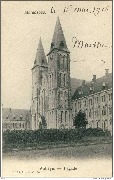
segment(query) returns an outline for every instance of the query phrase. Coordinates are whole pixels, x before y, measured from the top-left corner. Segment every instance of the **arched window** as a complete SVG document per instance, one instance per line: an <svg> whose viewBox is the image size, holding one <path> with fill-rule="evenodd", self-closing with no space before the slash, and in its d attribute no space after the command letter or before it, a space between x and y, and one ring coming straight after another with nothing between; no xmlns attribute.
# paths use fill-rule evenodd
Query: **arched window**
<svg viewBox="0 0 114 180"><path fill-rule="evenodd" d="M61 122L62 124L63 116L63 111L61 111Z"/></svg>
<svg viewBox="0 0 114 180"><path fill-rule="evenodd" d="M58 69L60 69L61 65L61 54L58 54Z"/></svg>
<svg viewBox="0 0 114 180"><path fill-rule="evenodd" d="M58 94L58 104L60 104L60 91Z"/></svg>
<svg viewBox="0 0 114 180"><path fill-rule="evenodd" d="M67 68L67 60L65 56L63 56L63 69L66 70Z"/></svg>
<svg viewBox="0 0 114 180"><path fill-rule="evenodd" d="M64 86L66 86L66 74L64 74L63 78Z"/></svg>
<svg viewBox="0 0 114 180"><path fill-rule="evenodd" d="M104 122L104 131L106 128L106 122Z"/></svg>
<svg viewBox="0 0 114 180"><path fill-rule="evenodd" d="M59 78L60 82L60 87L62 84L62 74L60 72L60 80Z"/></svg>
<svg viewBox="0 0 114 180"><path fill-rule="evenodd" d="M53 119L53 110L52 112L52 121Z"/></svg>
<svg viewBox="0 0 114 180"><path fill-rule="evenodd" d="M63 56L62 60L63 58L63 70L65 67L65 57Z"/></svg>
<svg viewBox="0 0 114 180"><path fill-rule="evenodd" d="M97 129L99 127L99 123L97 121Z"/></svg>
<svg viewBox="0 0 114 180"><path fill-rule="evenodd" d="M51 89L51 74L49 77L49 86Z"/></svg>
<svg viewBox="0 0 114 180"><path fill-rule="evenodd" d="M65 111L65 123L67 119L67 111Z"/></svg>
<svg viewBox="0 0 114 180"><path fill-rule="evenodd" d="M64 103L65 107L68 107L68 94L65 90L64 95Z"/></svg>
<svg viewBox="0 0 114 180"><path fill-rule="evenodd" d="M41 96L41 108L43 114L43 98Z"/></svg>
<svg viewBox="0 0 114 180"><path fill-rule="evenodd" d="M51 107L53 107L53 91L50 93L52 93L51 98Z"/></svg>
<svg viewBox="0 0 114 180"><path fill-rule="evenodd" d="M53 89L53 72L52 75L52 79L51 86Z"/></svg>

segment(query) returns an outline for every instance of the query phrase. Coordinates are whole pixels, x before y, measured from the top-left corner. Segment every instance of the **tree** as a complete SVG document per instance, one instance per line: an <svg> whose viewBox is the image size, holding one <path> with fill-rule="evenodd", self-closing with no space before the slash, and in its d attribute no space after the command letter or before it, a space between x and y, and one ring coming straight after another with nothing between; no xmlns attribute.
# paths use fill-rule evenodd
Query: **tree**
<svg viewBox="0 0 114 180"><path fill-rule="evenodd" d="M74 125L76 129L77 127L77 130L84 129L86 129L86 126L88 123L86 119L86 114L80 110L76 116L75 115L74 121Z"/></svg>

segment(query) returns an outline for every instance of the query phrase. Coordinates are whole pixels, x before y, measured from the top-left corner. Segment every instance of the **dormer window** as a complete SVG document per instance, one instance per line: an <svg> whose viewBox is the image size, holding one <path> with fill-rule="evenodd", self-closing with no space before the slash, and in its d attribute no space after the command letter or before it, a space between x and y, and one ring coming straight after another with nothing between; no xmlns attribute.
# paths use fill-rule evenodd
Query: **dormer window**
<svg viewBox="0 0 114 180"><path fill-rule="evenodd" d="M93 90L91 86L90 88L90 92Z"/></svg>
<svg viewBox="0 0 114 180"><path fill-rule="evenodd" d="M6 119L8 119L8 115L7 114Z"/></svg>
<svg viewBox="0 0 114 180"><path fill-rule="evenodd" d="M15 120L15 115L13 117Z"/></svg>
<svg viewBox="0 0 114 180"><path fill-rule="evenodd" d="M83 94L82 93L81 89L80 91L79 89L79 95Z"/></svg>
<svg viewBox="0 0 114 180"><path fill-rule="evenodd" d="M105 82L103 82L102 87L102 89L105 89L106 85Z"/></svg>
<svg viewBox="0 0 114 180"><path fill-rule="evenodd" d="M105 87L105 82L103 82L102 86Z"/></svg>
<svg viewBox="0 0 114 180"><path fill-rule="evenodd" d="M20 117L21 120L23 118L21 114Z"/></svg>
<svg viewBox="0 0 114 180"><path fill-rule="evenodd" d="M64 47L64 42L62 41L61 40L60 47Z"/></svg>

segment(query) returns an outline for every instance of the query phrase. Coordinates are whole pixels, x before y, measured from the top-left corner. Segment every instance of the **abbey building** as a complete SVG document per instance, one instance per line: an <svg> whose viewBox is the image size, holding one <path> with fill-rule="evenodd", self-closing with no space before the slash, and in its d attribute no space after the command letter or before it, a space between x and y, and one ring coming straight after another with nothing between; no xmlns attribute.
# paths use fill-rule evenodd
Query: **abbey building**
<svg viewBox="0 0 114 180"><path fill-rule="evenodd" d="M88 123L87 128L91 127L92 128L102 128L103 130L108 129L106 130L112 131L112 74L107 73L104 77L97 79L94 74L92 81L86 84L84 80L81 86L77 88L73 96L71 96L71 92L72 88L71 86L70 69L70 53L67 46L59 18L57 18L56 24L52 40L50 44L50 50L46 57L43 47L42 42L40 38L35 60L34 65L32 69L32 100L31 109L32 121L31 126L32 130L43 128L52 129L69 128L73 128L73 120L76 114L81 110L85 112Z"/></svg>

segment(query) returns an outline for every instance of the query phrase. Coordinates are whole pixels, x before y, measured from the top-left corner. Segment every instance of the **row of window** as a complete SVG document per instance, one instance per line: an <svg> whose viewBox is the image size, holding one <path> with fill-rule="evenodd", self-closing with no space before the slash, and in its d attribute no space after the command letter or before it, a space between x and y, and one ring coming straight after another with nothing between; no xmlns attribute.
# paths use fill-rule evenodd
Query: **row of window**
<svg viewBox="0 0 114 180"><path fill-rule="evenodd" d="M107 101L106 100L106 98L104 94L103 96L101 96L102 103L103 102ZM98 104L99 100L99 98L97 97L95 97L94 102L96 104ZM93 99L89 99L89 106L92 105L93 105ZM80 101L78 101L78 108L81 108L82 102ZM109 94L109 101L113 100L112 99L112 94ZM85 107L86 105L87 107L87 100L85 100L83 102ZM75 102L75 106L76 108L76 104Z"/></svg>
<svg viewBox="0 0 114 180"><path fill-rule="evenodd" d="M98 109L94 111L94 115L95 117L98 116L99 116L99 110ZM106 115L106 109L103 105L102 114L102 115ZM89 116L91 119L93 112L93 110L90 109L89 112ZM109 113L111 116L112 112L112 107L109 107ZM87 109L85 112L87 116Z"/></svg>
<svg viewBox="0 0 114 180"><path fill-rule="evenodd" d="M67 111L63 112L65 111L61 111L60 118L60 122L63 123L61 122L66 122L67 120L67 116L68 112ZM53 111L48 114L50 114L50 118L53 120L54 119L54 115Z"/></svg>
<svg viewBox="0 0 114 180"><path fill-rule="evenodd" d="M106 121L102 122L102 125L101 122L97 121L96 125L98 129L99 128L102 128L104 130L108 129L107 128L107 122ZM93 123L90 123L89 126L91 128L93 128ZM110 120L110 124L111 126L111 122ZM102 126L103 127L101 127L101 126Z"/></svg>
<svg viewBox="0 0 114 180"><path fill-rule="evenodd" d="M106 115L107 113L106 109L103 105L102 114L102 115ZM109 106L109 115L113 114L112 113L112 107Z"/></svg>
<svg viewBox="0 0 114 180"><path fill-rule="evenodd" d="M59 82L58 86L62 86L62 87L67 85L67 78L66 74L64 74L60 73L58 79L58 84ZM53 73L49 75L49 89L53 88L54 86L54 79L53 75L54 77ZM55 78L56 80L56 77Z"/></svg>
<svg viewBox="0 0 114 180"><path fill-rule="evenodd" d="M9 116L7 114L6 119L9 119ZM21 121L23 117L21 114L20 117ZM13 115L13 119L16 119L15 115ZM18 117L17 119L19 119Z"/></svg>
<svg viewBox="0 0 114 180"><path fill-rule="evenodd" d="M103 122L102 124L102 129L105 130L106 128L106 122ZM101 126L99 122L97 122L97 128L101 128L100 126Z"/></svg>
<svg viewBox="0 0 114 180"><path fill-rule="evenodd" d="M58 60L57 64L58 62L57 66L58 64L58 69L64 70L68 70L68 61L66 56L58 55ZM54 58L53 55L49 57L49 58L50 67L51 69L54 64L54 60L53 62Z"/></svg>
<svg viewBox="0 0 114 180"><path fill-rule="evenodd" d="M67 85L66 78L66 74L64 74L60 73L59 80L59 86L63 86L62 87Z"/></svg>
<svg viewBox="0 0 114 180"><path fill-rule="evenodd" d="M14 128L12 129L21 128L25 128L25 123L4 123L3 126L3 128L8 129L12 128L10 129Z"/></svg>
<svg viewBox="0 0 114 180"><path fill-rule="evenodd" d="M106 115L107 111L106 113L106 108L107 107L103 106L102 113L103 116ZM94 113L95 117L100 115L99 114L98 108ZM92 110L90 108L89 112L89 116L91 119L92 115ZM109 107L109 113L111 116L112 112L112 107Z"/></svg>

